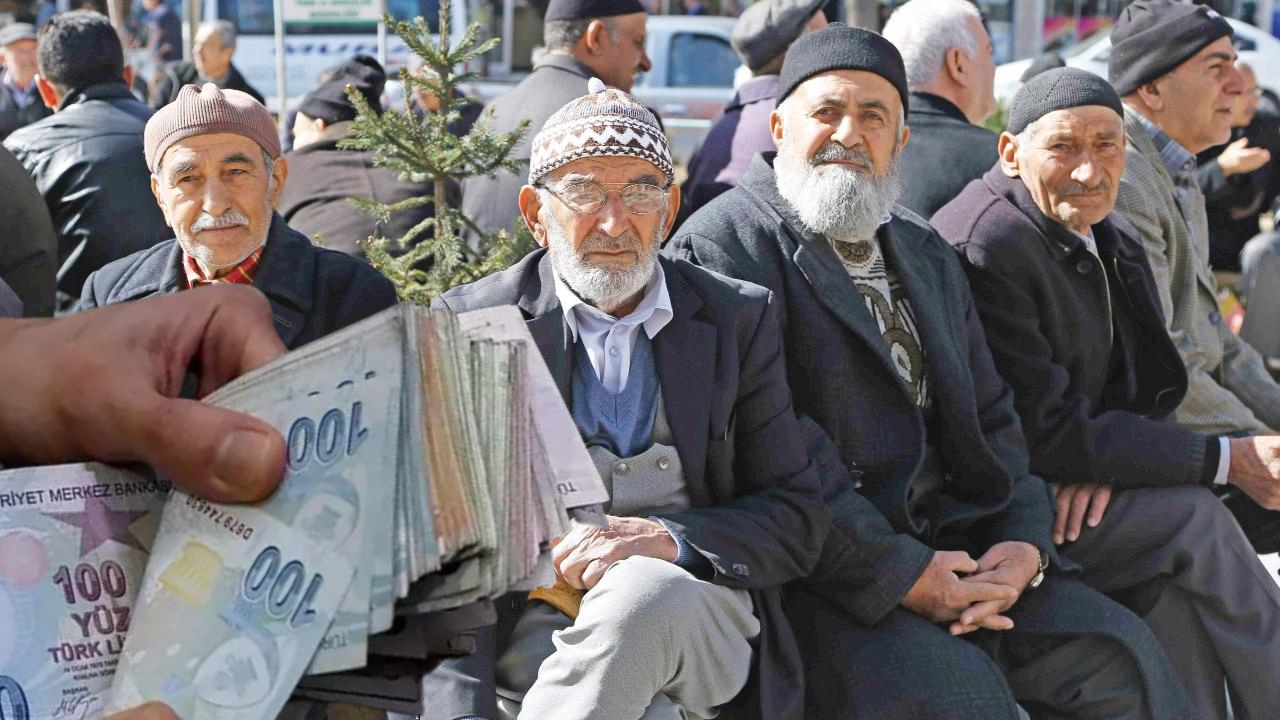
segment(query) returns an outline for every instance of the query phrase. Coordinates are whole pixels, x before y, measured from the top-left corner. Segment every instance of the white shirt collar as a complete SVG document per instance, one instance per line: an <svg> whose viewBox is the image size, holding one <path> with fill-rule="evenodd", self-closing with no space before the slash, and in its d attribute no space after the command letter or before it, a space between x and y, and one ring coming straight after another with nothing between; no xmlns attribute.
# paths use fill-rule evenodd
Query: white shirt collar
<svg viewBox="0 0 1280 720"><path fill-rule="evenodd" d="M643 297L635 309L624 318L616 318L586 303L553 271L556 295L574 342L578 341L578 325L580 321L602 325L620 323L642 326L651 341L674 316L661 262L655 262L655 271L646 285Z"/></svg>

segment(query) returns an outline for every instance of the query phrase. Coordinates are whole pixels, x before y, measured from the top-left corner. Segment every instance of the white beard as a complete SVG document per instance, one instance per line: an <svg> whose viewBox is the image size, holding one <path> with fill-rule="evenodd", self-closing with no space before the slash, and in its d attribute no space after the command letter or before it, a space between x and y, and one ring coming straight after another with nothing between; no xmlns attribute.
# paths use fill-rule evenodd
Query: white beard
<svg viewBox="0 0 1280 720"><path fill-rule="evenodd" d="M643 290L656 271L656 265L662 239L665 232L666 218L664 214L646 251L640 251L638 238L630 231L616 238L609 238L601 233L596 233L584 240L582 247L575 251L571 241L548 213L543 219L548 233L548 249L553 267L561 280L583 300L601 309L616 307ZM584 258L587 252L598 249L619 247L634 248L639 256L633 266L623 269L602 268L592 265Z"/></svg>
<svg viewBox="0 0 1280 720"><path fill-rule="evenodd" d="M197 260L201 267L214 274L237 266L265 244L270 230L270 220L266 223L261 236L257 241L238 249L238 256L226 258L220 263L214 263L214 248L198 243L199 231L227 225L249 225L249 218L235 209L229 209L216 218L204 212L192 225L191 229L187 234L175 229L175 235L179 245L185 253ZM269 218L273 211L268 200L267 211Z"/></svg>
<svg viewBox="0 0 1280 720"><path fill-rule="evenodd" d="M836 165L818 164L784 142L777 152L774 164L778 192L793 208L804 226L811 232L831 239L854 240L871 238L897 201L900 191L896 152L884 176L878 178L855 169ZM819 149L815 158L834 158L857 159L867 167L874 167L870 158L860 148L846 149L833 141Z"/></svg>

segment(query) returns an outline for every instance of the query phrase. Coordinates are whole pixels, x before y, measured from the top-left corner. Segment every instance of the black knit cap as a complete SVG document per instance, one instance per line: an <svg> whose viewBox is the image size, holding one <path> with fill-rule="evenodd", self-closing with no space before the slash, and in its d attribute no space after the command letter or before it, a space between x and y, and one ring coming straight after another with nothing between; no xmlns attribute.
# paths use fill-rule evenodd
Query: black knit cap
<svg viewBox="0 0 1280 720"><path fill-rule="evenodd" d="M904 67L899 51L891 42L875 32L841 23L832 23L821 29L802 35L787 50L779 78L777 104L781 104L802 82L818 74L839 70L862 70L881 75L894 86L900 95L905 118L908 108L908 89Z"/></svg>
<svg viewBox="0 0 1280 720"><path fill-rule="evenodd" d="M1220 38L1234 35L1232 27L1221 15L1207 6L1187 4L1176 0L1137 0L1122 11L1111 32L1112 45L1108 66L1108 78L1120 95L1126 95L1170 72L1204 48Z"/></svg>
<svg viewBox="0 0 1280 720"><path fill-rule="evenodd" d="M1032 123L1052 112L1075 107L1096 105L1107 107L1123 118L1123 108L1120 96L1108 82L1095 74L1078 68L1064 67L1049 70L1032 78L1020 88L1012 100L1008 112L1008 131L1016 135Z"/></svg>
<svg viewBox="0 0 1280 720"><path fill-rule="evenodd" d="M550 0L544 18L544 22L578 20L600 18L639 13L644 13L645 9L638 0Z"/></svg>
<svg viewBox="0 0 1280 720"><path fill-rule="evenodd" d="M381 65L372 57L365 55L358 55L336 67L329 76L302 99L297 111L314 119L320 119L329 124L352 120L356 117L356 109L346 94L346 85L352 84L375 111L381 112L381 97L386 81L386 75Z"/></svg>

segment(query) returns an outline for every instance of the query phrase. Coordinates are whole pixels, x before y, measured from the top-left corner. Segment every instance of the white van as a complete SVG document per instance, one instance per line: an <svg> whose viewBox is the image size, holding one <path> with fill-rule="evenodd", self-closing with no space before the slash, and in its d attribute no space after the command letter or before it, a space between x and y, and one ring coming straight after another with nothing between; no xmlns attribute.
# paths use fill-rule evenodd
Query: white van
<svg viewBox="0 0 1280 720"><path fill-rule="evenodd" d="M368 23L287 23L285 27L285 66L287 98L291 107L316 85L316 78L324 70L360 53L378 57L377 25ZM250 84L259 90L267 100L267 106L275 111L277 102L273 0L204 0L204 20L228 19L237 25L239 33L233 62ZM426 20L434 33L438 33L439 0L386 0L388 11L401 20L421 15ZM406 45L394 33L387 31L387 66L389 74L406 63L410 53ZM450 32L452 44L460 40L467 27L466 0L454 0L451 4Z"/></svg>

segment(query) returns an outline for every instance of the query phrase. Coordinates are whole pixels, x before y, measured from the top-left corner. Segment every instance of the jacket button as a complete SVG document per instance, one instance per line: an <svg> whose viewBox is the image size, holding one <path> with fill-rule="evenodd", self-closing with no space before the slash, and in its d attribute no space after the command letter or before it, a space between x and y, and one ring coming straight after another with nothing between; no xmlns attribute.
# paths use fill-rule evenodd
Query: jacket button
<svg viewBox="0 0 1280 720"><path fill-rule="evenodd" d="M659 470L667 470L670 466L670 461L667 457L663 456L658 459L656 464Z"/></svg>
<svg viewBox="0 0 1280 720"><path fill-rule="evenodd" d="M625 474L629 471L630 467L628 463L624 462L620 462L615 465L615 472L621 474Z"/></svg>
<svg viewBox="0 0 1280 720"><path fill-rule="evenodd" d="M748 566L740 563L734 563L732 566L732 571L736 574L743 577L748 577L750 573Z"/></svg>
<svg viewBox="0 0 1280 720"><path fill-rule="evenodd" d="M1077 271L1081 274L1087 274L1092 270L1093 264L1086 260L1082 260L1077 263L1076 267Z"/></svg>
<svg viewBox="0 0 1280 720"><path fill-rule="evenodd" d="M1215 310L1209 314L1209 319L1212 324L1217 325L1221 322L1221 316L1219 311Z"/></svg>

